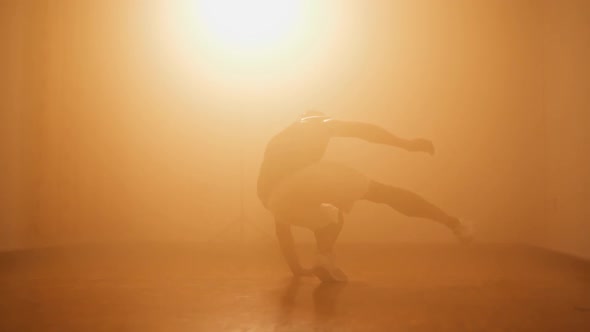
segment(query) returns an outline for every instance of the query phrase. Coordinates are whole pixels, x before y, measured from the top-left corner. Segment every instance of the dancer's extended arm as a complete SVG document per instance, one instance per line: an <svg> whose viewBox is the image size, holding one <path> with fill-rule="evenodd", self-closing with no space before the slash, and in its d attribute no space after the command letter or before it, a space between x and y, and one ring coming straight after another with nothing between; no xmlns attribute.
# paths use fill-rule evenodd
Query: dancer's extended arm
<svg viewBox="0 0 590 332"><path fill-rule="evenodd" d="M413 139L409 140L398 137L385 129L379 126L367 123L359 122L354 122L335 120L332 119L325 122L331 129L334 136L341 137L352 137L362 139L368 142L387 145L401 148L408 151L417 152L425 152L433 155L435 151L431 141L424 139Z"/></svg>

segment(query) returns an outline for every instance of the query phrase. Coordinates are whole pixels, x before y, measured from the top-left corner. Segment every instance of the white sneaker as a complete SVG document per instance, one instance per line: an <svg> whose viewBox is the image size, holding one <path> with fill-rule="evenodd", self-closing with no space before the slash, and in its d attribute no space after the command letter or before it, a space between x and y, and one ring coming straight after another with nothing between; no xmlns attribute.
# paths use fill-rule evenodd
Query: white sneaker
<svg viewBox="0 0 590 332"><path fill-rule="evenodd" d="M333 255L324 255L318 254L316 257L316 262L313 268L313 273L323 282L346 282L348 279L345 273L339 268L335 265Z"/></svg>

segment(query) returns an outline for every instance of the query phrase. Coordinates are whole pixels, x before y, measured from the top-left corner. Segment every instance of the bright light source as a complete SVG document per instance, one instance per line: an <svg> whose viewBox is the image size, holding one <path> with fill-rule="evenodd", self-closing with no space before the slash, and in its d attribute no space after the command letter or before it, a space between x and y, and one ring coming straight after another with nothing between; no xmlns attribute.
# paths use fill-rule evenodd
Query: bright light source
<svg viewBox="0 0 590 332"><path fill-rule="evenodd" d="M263 94L266 98L299 93L313 88L324 91L316 95L327 95L325 90L328 85L335 89L345 82L351 81L341 76L358 69L362 71L363 65L358 63L359 56L366 48L360 46L359 37L365 36L354 19L354 6L340 6L339 2L315 0L157 0L150 17L150 27L155 28L150 35L153 39L154 52L159 58L157 65L163 76L173 82L171 89L191 94L200 89L209 89L224 95L230 93L247 98Z"/></svg>
<svg viewBox="0 0 590 332"><path fill-rule="evenodd" d="M214 42L219 43L236 51L255 51L261 48L271 48L276 46L294 33L301 15L302 0L200 0L197 8L201 26L210 34L210 38L214 38Z"/></svg>

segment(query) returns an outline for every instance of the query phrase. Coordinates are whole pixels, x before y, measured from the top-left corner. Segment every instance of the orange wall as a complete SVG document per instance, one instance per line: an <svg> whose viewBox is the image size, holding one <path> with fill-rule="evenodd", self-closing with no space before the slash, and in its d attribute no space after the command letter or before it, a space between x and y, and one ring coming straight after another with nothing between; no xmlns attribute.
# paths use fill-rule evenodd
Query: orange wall
<svg viewBox="0 0 590 332"><path fill-rule="evenodd" d="M69 0L47 3L24 11L26 34L24 75L14 64L23 59L18 53L3 53L11 87L1 92L12 98L3 98L2 135L1 155L7 159L1 179L7 183L0 192L21 207L1 210L7 240L35 236L38 243L157 239L168 240L203 240L212 238L239 214L240 166L243 161L245 209L250 221L271 232L271 219L255 198L256 175L266 140L307 108L316 108L344 119L375 122L402 136L432 138L438 150L434 158L341 139L331 145L327 158L349 163L376 179L415 190L456 214L472 221L482 239L541 244L582 254L588 245L575 230L585 227L582 221L563 223L555 220L583 220L584 169L572 167L580 162L578 151L585 147L581 118L584 114L583 57L575 37L563 41L561 35L581 31L583 19L569 21L572 9L565 4L543 12L537 1L455 1L443 3L431 0L396 2L326 2L326 6L333 6L345 32L336 42L321 34L298 51L296 60L274 63L263 71L203 57L203 45L192 46L192 52L176 58L163 50L167 36L156 33L159 11L121 1L84 2ZM402 217L386 208L361 202L350 216L342 236L344 241L450 241L450 233L438 226ZM26 98L10 82L18 80L24 76ZM20 35L12 33L14 44Z"/></svg>
<svg viewBox="0 0 590 332"><path fill-rule="evenodd" d="M53 2L48 6L47 43L45 110L42 117L39 231L51 242L62 242L116 239L207 239L239 213L240 152L244 150L245 198L248 217L269 230L272 222L255 197L255 177L266 140L303 110L312 106L341 118L376 122L404 137L431 137L439 149L435 159L355 142L336 141L330 149L329 158L348 162L374 178L417 191L459 215L472 220L484 239L529 241L537 236L543 198L542 148L534 144L543 133L543 118L536 104L536 64L530 61L531 49L535 48L538 18L534 2L491 1L483 3L463 0L450 7L434 1L362 4L351 1L341 14L350 32L340 37L345 42L313 41L300 57L314 55L315 60L287 62L263 72L253 72L238 66L232 75L220 72L219 64L209 63L197 50L191 57L199 70L188 78L176 71L180 64L160 61L159 36L150 34L154 16L140 7L115 2L83 3L76 1ZM450 240L449 232L437 226L407 219L384 208L361 203L352 215L342 238L351 241L415 241ZM282 67L296 66L294 71L282 72Z"/></svg>
<svg viewBox="0 0 590 332"><path fill-rule="evenodd" d="M549 247L590 258L590 77L590 18L590 2L572 0L560 2L547 1L545 5L544 39L545 65L545 75L543 97L547 119L548 173L548 194L549 220L546 228L545 243Z"/></svg>
<svg viewBox="0 0 590 332"><path fill-rule="evenodd" d="M22 91L21 87L22 77L22 48L21 44L23 31L21 13L13 2L0 4L1 11L0 29L3 51L0 56L0 70L3 74L0 87L0 147L0 154L1 158L0 173L0 249L18 246L22 245L23 240L21 188L22 184L22 140L21 133L22 127L20 107Z"/></svg>
<svg viewBox="0 0 590 332"><path fill-rule="evenodd" d="M39 22L44 16L42 3L8 1L0 3L0 37L2 52L0 52L0 70L1 74L0 85L0 250L31 245L35 235L35 220L38 209L38 194L37 187L39 161L38 156L40 128L37 119L41 111L41 95L43 75L38 73L44 67L42 35Z"/></svg>

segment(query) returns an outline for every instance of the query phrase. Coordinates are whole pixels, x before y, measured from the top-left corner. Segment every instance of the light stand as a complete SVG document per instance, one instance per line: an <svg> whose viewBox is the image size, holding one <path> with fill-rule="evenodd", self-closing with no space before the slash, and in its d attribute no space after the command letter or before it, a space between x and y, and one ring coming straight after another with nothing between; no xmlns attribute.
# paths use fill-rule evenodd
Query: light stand
<svg viewBox="0 0 590 332"><path fill-rule="evenodd" d="M239 212L237 217L224 226L222 230L215 234L210 241L214 238L221 238L232 230L238 229L238 237L240 242L245 242L246 236L246 232L249 228L262 235L270 239L274 238L269 233L252 222L252 220L247 217L245 210L245 195L244 174L245 176L244 167L244 147L242 143L240 153L240 183L239 187L240 191L239 202ZM244 117L240 116L240 125L243 126L244 122ZM244 137L244 135L240 135L240 137Z"/></svg>

